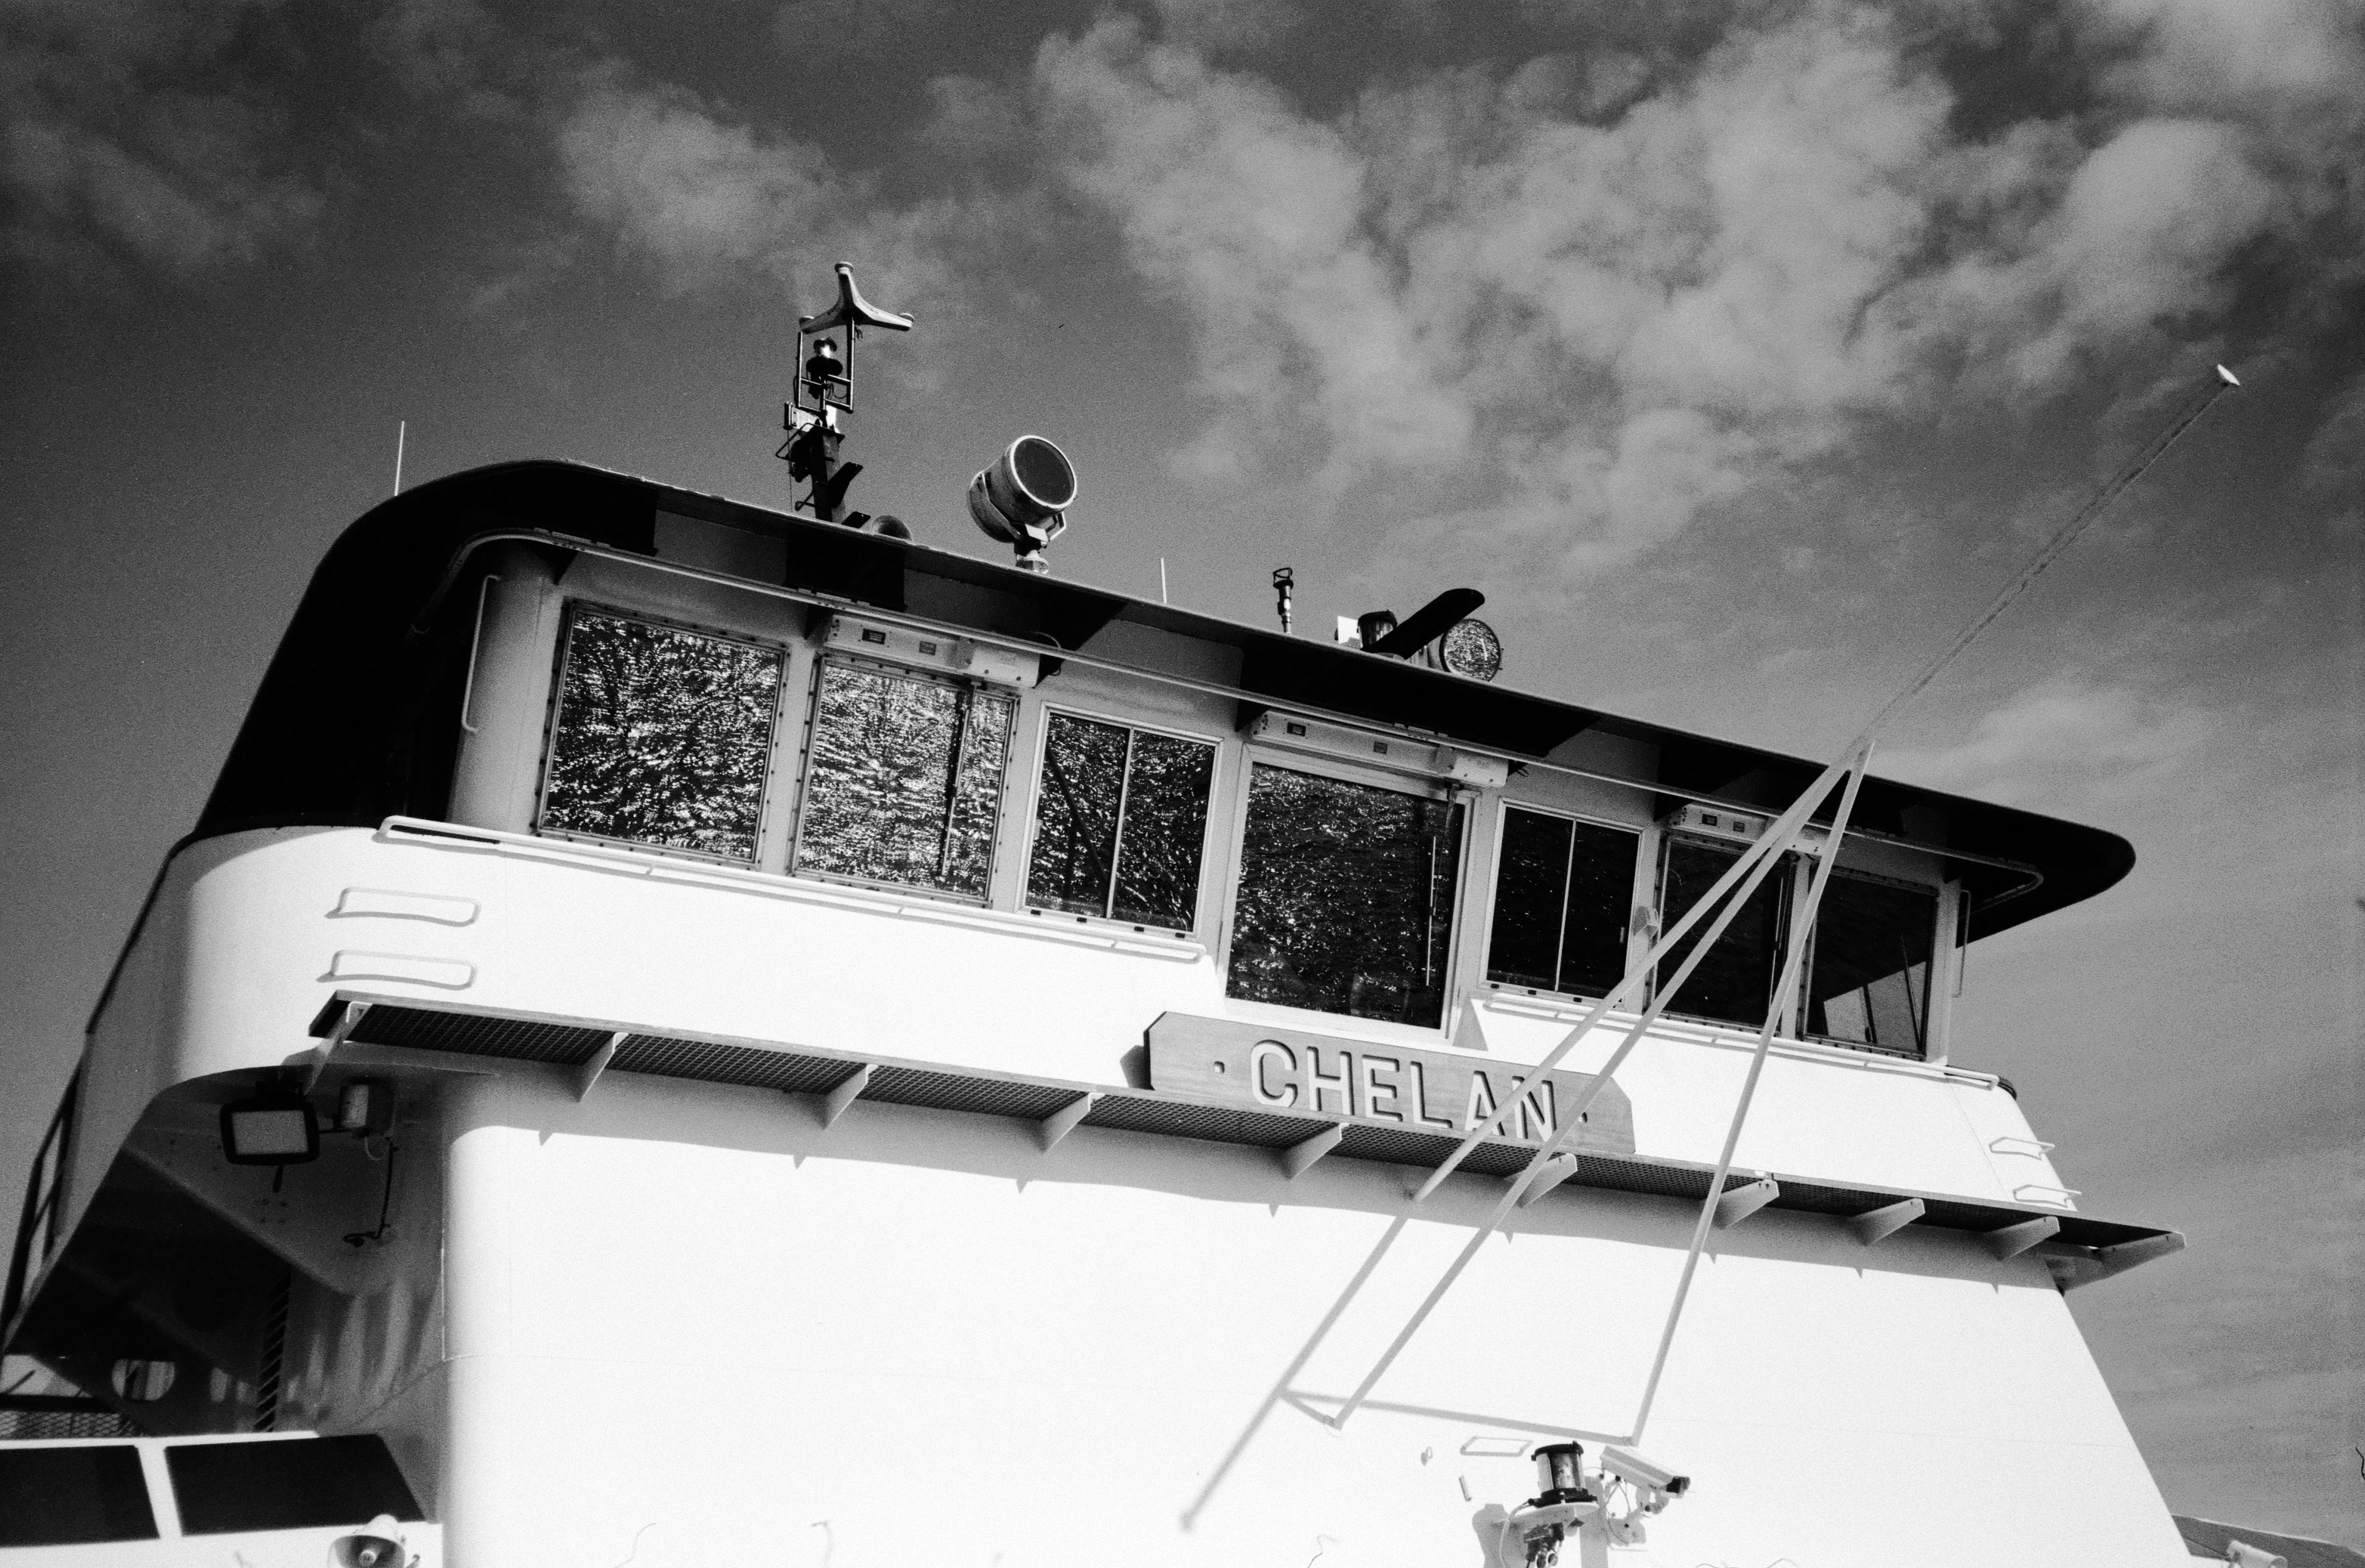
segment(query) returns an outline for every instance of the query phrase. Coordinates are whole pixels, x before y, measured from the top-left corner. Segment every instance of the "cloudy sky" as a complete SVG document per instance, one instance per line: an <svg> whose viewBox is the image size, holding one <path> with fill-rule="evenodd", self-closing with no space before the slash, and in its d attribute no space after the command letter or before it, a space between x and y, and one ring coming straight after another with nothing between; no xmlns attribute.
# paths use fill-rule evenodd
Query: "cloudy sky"
<svg viewBox="0 0 2365 1568"><path fill-rule="evenodd" d="M2365 1322L2359 1322L2359 711L2365 711L2365 11L2357 0L1904 0L1885 6L1719 0L1139 0L1102 9L1046 0L797 0L680 8L401 0L310 7L265 0L0 0L0 1203L8 1205L109 961L163 852L189 825L310 567L339 530L392 487L398 420L409 421L408 481L520 455L568 455L771 505L790 498L772 453L799 311L819 308L838 259L921 330L866 345L857 505L901 513L928 543L991 555L959 503L967 476L1020 431L1049 434L1079 461L1083 496L1056 569L1134 592L1239 618L1265 619L1271 566L1296 567L1302 623L1476 585L1520 686L1810 755L1835 747L2222 359L2246 381L1884 739L1883 769L2112 827L2143 856L2120 890L1974 950L1958 1060L2010 1074L2090 1212L2187 1230L2191 1250L2071 1298L2172 1505L2365 1544Z"/></svg>

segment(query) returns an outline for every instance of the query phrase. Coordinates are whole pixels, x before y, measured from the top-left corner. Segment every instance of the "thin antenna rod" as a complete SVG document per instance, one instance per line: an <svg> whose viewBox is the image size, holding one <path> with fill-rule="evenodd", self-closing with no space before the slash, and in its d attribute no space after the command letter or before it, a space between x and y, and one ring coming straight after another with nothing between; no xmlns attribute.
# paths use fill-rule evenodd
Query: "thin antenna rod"
<svg viewBox="0 0 2365 1568"><path fill-rule="evenodd" d="M1160 560L1160 600L1162 605L1170 602L1168 588L1167 560L1161 556Z"/></svg>
<svg viewBox="0 0 2365 1568"><path fill-rule="evenodd" d="M2188 401L2188 406L2115 473L2053 537L1974 621L1928 663L1865 726L1846 748L1851 752L1871 739L1888 720L1914 699L2015 601L2122 493L2146 471L2224 393L2241 385L2225 365L2217 364L2211 382Z"/></svg>
<svg viewBox="0 0 2365 1568"><path fill-rule="evenodd" d="M400 420L398 425L398 448L393 487L396 496L401 492L405 447L407 435L407 420Z"/></svg>

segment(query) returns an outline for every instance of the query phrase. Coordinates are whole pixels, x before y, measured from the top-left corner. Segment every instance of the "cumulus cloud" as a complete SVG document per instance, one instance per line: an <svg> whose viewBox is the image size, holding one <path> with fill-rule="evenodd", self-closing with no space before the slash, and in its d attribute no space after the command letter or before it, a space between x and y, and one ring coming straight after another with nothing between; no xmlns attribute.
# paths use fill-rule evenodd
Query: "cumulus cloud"
<svg viewBox="0 0 2365 1568"><path fill-rule="evenodd" d="M11 200L5 241L16 252L88 275L103 275L125 261L185 274L250 259L306 234L326 205L319 184L300 170L273 101L223 67L246 30L265 21L276 0L229 0L217 6L190 6L162 0L11 0L0 8L1 187Z"/></svg>
<svg viewBox="0 0 2365 1568"><path fill-rule="evenodd" d="M948 201L898 207L880 200L869 178L842 170L813 143L739 119L683 87L649 79L612 62L588 72L557 120L554 137L566 196L577 212L614 236L621 248L650 264L667 288L679 292L755 276L809 288L841 259L856 265L868 295L882 300L949 297L954 281L944 260L956 210Z"/></svg>
<svg viewBox="0 0 2365 1568"><path fill-rule="evenodd" d="M1926 413L1945 400L2042 396L2209 349L2241 262L2261 246L2302 241L2292 192L2333 180L2363 143L2296 123L2270 101L2311 102L2348 68L2287 65L2261 45L2214 67L2194 30L2223 27L2255 43L2259 29L2197 5L2098 6L2090 36L2117 95L2109 115L2028 117L1969 136L1955 90L1883 10L1832 1L1739 18L1683 69L1627 50L1597 72L1550 60L1510 73L1466 67L1382 81L1336 115L1308 113L1274 83L1194 47L1190 32L1114 18L1042 47L1031 84L1051 165L1069 189L1110 217L1135 267L1194 328L1197 387L1216 411L1175 465L1199 482L1298 476L1321 506L1384 518L1580 578L1631 557L1847 446L1874 420ZM2293 0L2294 28L2332 25Z"/></svg>
<svg viewBox="0 0 2365 1568"><path fill-rule="evenodd" d="M1969 737L1950 746L1883 750L1877 762L1880 772L1970 794L2030 803L2106 802L2109 797L2177 767L2206 745L2216 727L2207 711L2128 685L2068 675L2021 689L1986 714Z"/></svg>

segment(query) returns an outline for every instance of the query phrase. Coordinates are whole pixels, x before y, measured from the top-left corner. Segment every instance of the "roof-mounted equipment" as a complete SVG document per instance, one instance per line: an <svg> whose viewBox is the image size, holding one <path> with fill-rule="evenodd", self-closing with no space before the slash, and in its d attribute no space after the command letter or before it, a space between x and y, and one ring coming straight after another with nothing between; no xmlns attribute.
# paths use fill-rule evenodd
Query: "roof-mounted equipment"
<svg viewBox="0 0 2365 1568"><path fill-rule="evenodd" d="M1066 510L1073 505L1078 487L1076 471L1062 451L1044 437L1029 434L1014 441L993 464L975 476L966 492L970 513L982 532L1014 548L1018 568L1040 574L1049 572L1043 550L1068 527Z"/></svg>
<svg viewBox="0 0 2365 1568"><path fill-rule="evenodd" d="M913 326L913 317L875 307L861 296L848 264L836 263L838 302L819 314L800 318L799 334L801 365L790 402L783 405L783 427L789 434L775 454L788 463L792 479L809 485L806 504L815 517L895 537L910 538L909 530L898 519L843 512L845 493L863 465L837 460L843 435L839 416L852 411L854 347L865 327L906 331ZM834 334L844 334L844 351Z"/></svg>

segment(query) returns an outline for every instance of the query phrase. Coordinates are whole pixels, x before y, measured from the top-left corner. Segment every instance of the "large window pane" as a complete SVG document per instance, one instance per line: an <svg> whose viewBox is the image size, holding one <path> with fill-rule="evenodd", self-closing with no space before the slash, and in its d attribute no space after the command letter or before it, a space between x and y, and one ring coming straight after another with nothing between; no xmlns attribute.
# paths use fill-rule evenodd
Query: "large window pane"
<svg viewBox="0 0 2365 1568"><path fill-rule="evenodd" d="M137 1449L128 1445L0 1449L0 1547L35 1547L151 1540L158 1534Z"/></svg>
<svg viewBox="0 0 2365 1568"><path fill-rule="evenodd" d="M1216 754L1213 745L1146 732L1136 732L1127 778L1127 791L1111 912L1115 919L1186 930L1194 923L1207 809Z"/></svg>
<svg viewBox="0 0 2365 1568"><path fill-rule="evenodd" d="M644 844L748 861L754 857L783 663L780 650L577 608L570 618L538 830Z"/></svg>
<svg viewBox="0 0 2365 1568"><path fill-rule="evenodd" d="M1899 886L1834 869L1817 913L1811 957L1807 1030L1811 1035L1909 1055L1924 1054L1936 910L1935 890Z"/></svg>
<svg viewBox="0 0 2365 1568"><path fill-rule="evenodd" d="M1014 702L1006 695L904 675L832 663L824 665L816 699L796 870L874 881L924 887L981 900L986 894Z"/></svg>
<svg viewBox="0 0 2365 1568"><path fill-rule="evenodd" d="M1227 981L1229 994L1262 1002L1431 1026L1441 1023L1462 832L1462 807L1406 793L1260 764L1252 769Z"/></svg>
<svg viewBox="0 0 2365 1568"><path fill-rule="evenodd" d="M1194 924L1215 748L1205 744L1055 713L1048 718L1027 891L1031 904L1184 930Z"/></svg>
<svg viewBox="0 0 2365 1568"><path fill-rule="evenodd" d="M384 1513L404 1522L421 1519L421 1512L381 1438L367 1434L263 1442L224 1442L167 1446L164 1456L185 1534L196 1535L361 1525Z"/></svg>
<svg viewBox="0 0 2365 1568"><path fill-rule="evenodd" d="M1770 1003L1790 869L1787 861L1770 872L1674 999L1668 1010L1675 1014L1762 1025ZM1740 857L1741 850L1670 837L1664 859L1660 903L1663 920L1669 927L1694 905ZM1671 980L1715 915L1711 913L1666 956L1657 972L1657 984Z"/></svg>
<svg viewBox="0 0 2365 1568"><path fill-rule="evenodd" d="M1506 812L1488 961L1488 978L1500 983L1572 993L1601 994L1624 976L1627 921L1639 835L1631 832L1514 808Z"/></svg>

